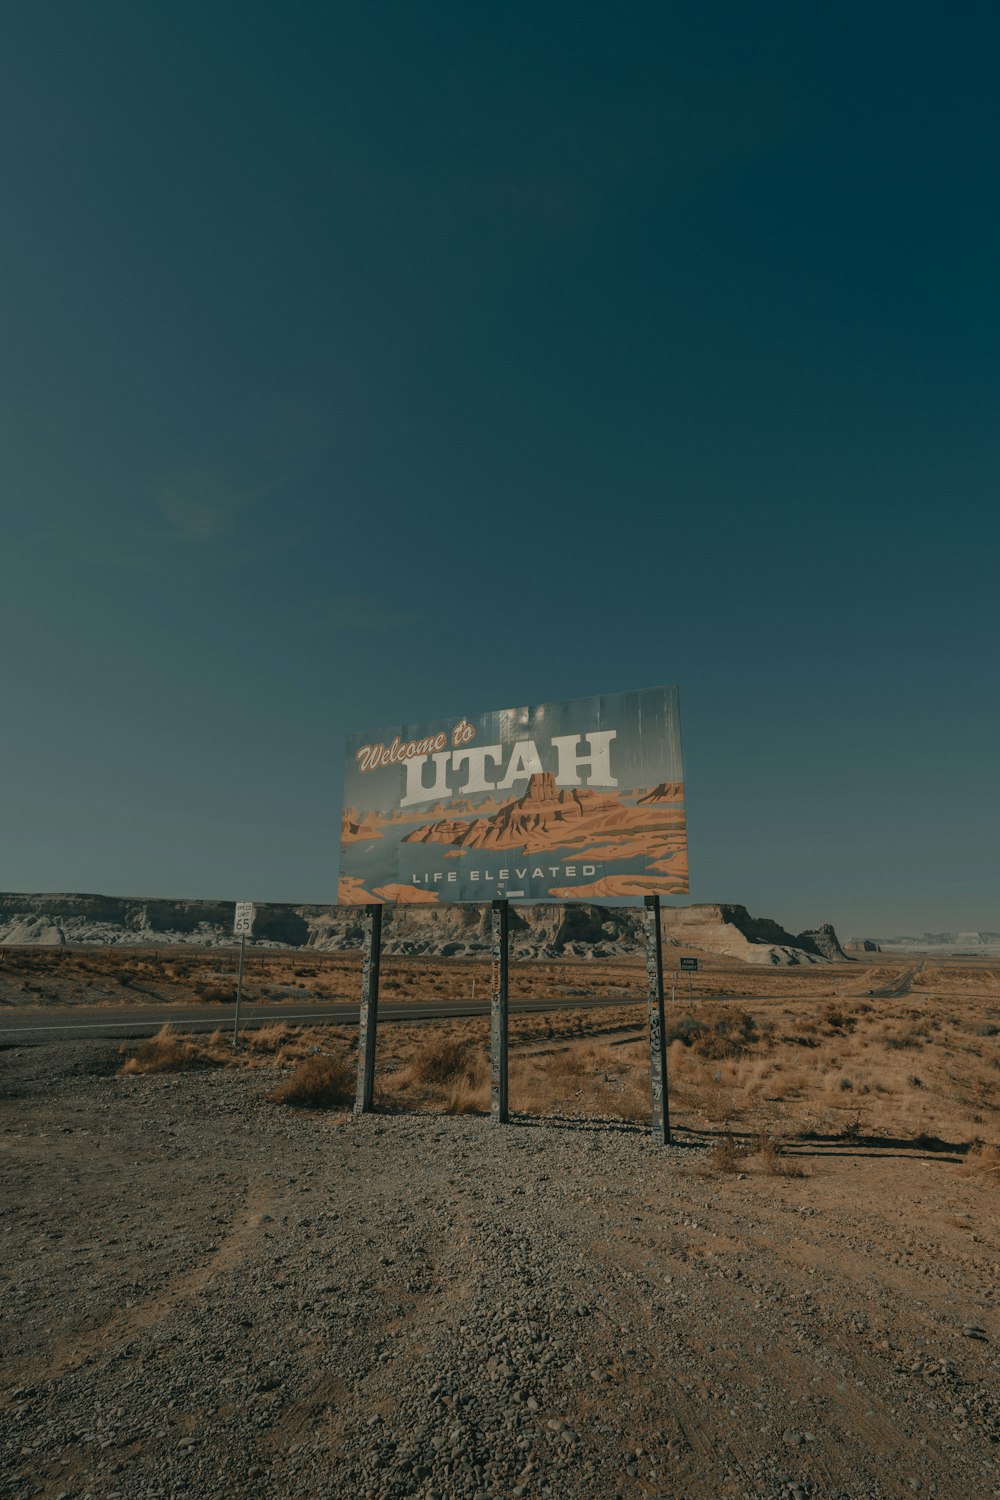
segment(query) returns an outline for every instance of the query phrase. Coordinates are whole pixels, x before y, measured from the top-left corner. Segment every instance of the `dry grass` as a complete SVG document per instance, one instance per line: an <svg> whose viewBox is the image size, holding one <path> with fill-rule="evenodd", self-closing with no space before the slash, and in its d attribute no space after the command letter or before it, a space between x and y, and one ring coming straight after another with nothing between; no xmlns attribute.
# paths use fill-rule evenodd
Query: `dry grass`
<svg viewBox="0 0 1000 1500"><path fill-rule="evenodd" d="M615 1046L607 1043L583 1042L553 1052L532 1052L512 1057L510 1075L510 1107L519 1112L540 1116L556 1113L591 1118L613 1118L628 1121L640 1121L650 1118L649 1078L643 1070L644 1048Z"/></svg>
<svg viewBox="0 0 1000 1500"><path fill-rule="evenodd" d="M168 1023L152 1037L139 1043L131 1055L126 1055L130 1044L123 1044L120 1050L127 1057L119 1072L126 1075L172 1072L222 1065L222 1060L215 1055L211 1047L196 1039L179 1037Z"/></svg>
<svg viewBox="0 0 1000 1500"><path fill-rule="evenodd" d="M789 1156L786 1143L765 1132L757 1136L750 1149L754 1167L765 1175L789 1177L802 1177L806 1175L802 1168Z"/></svg>
<svg viewBox="0 0 1000 1500"><path fill-rule="evenodd" d="M921 1141L950 1143L959 1149L984 1141L1000 1145L1000 997L996 970L962 969L953 994L912 993L888 998L850 992L843 974L834 998L829 974L748 973L734 968L710 982L759 991L761 998L668 1003L668 1069L672 1123L707 1135L723 1126L744 1140L776 1143L750 1153L748 1170L765 1173L793 1171L781 1142L801 1136L859 1144L880 1137L920 1146ZM510 1107L516 1113L649 1122L650 1104L644 1004L514 1015L511 1020ZM378 1107L435 1112L486 1112L489 1106L488 1021L485 1017L428 1023L398 1023L380 1028L376 1092ZM276 1023L243 1031L235 1054L228 1036L182 1039L167 1033L134 1050L130 1073L221 1063L261 1069L292 1069L319 1051L348 1055L355 1042L354 1027L299 1028ZM575 975L592 983L598 965L515 965L512 992L548 992ZM472 966L398 960L409 993L466 985ZM192 981L206 982L206 961L171 956L171 969L189 968ZM331 970L319 964L302 978L318 985ZM977 1173L990 1182L998 1178L987 1153ZM868 976L861 967L850 982L860 987ZM626 970L611 965L616 982Z"/></svg>
<svg viewBox="0 0 1000 1500"><path fill-rule="evenodd" d="M417 1051L411 1064L411 1071L415 1082L426 1085L452 1085L467 1073L470 1062L471 1045L467 1042L447 1035L435 1036L433 1032L429 1032L424 1046Z"/></svg>
<svg viewBox="0 0 1000 1500"><path fill-rule="evenodd" d="M394 1028L390 1041L392 1052L379 1076L379 1103L392 1108L405 1108L457 1114L488 1112L490 1101L490 1073L488 1052L482 1025L475 1023L444 1023L442 1027ZM401 1037L399 1031L412 1033Z"/></svg>
<svg viewBox="0 0 1000 1500"><path fill-rule="evenodd" d="M269 1102L303 1108L343 1108L353 1104L355 1096L356 1069L348 1059L340 1055L317 1055L308 1058L300 1064L291 1077L274 1087L266 1096Z"/></svg>
<svg viewBox="0 0 1000 1500"><path fill-rule="evenodd" d="M995 1186L1000 1186L1000 1149L993 1145L977 1144L969 1150L959 1170L960 1175L966 1177L983 1177Z"/></svg>
<svg viewBox="0 0 1000 1500"><path fill-rule="evenodd" d="M252 1053L263 1054L276 1054L289 1046L293 1046L302 1039L302 1033L284 1022L278 1022L245 1031L242 1036L242 1042Z"/></svg>
<svg viewBox="0 0 1000 1500"><path fill-rule="evenodd" d="M713 1143L709 1150L706 1165L711 1170L724 1173L735 1173L745 1171L747 1165L748 1149L745 1144L736 1140L730 1132L726 1132Z"/></svg>
<svg viewBox="0 0 1000 1500"><path fill-rule="evenodd" d="M445 1104L445 1113L456 1115L488 1112L490 1105L490 1068L489 1061L484 1051L470 1048L463 1068L451 1082Z"/></svg>

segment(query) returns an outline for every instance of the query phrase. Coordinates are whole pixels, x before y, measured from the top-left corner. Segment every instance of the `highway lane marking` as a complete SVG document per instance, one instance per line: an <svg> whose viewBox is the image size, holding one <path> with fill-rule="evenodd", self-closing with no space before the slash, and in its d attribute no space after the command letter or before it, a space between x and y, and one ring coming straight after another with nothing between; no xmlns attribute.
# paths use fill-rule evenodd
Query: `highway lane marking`
<svg viewBox="0 0 1000 1500"><path fill-rule="evenodd" d="M183 1030L184 1024L209 1026L228 1017L224 1014L208 1017L157 1017L133 1021L83 1022L53 1022L37 1025L11 1025L0 1023L0 1036L37 1031L48 1033L65 1030L74 1031L93 1029L113 1030L174 1024ZM404 1020L408 1018L445 1019L451 1016L464 1018L489 1015L489 1004L475 1002L476 1009L470 1009L458 1001L453 1009L423 1008L411 1004L403 1008L379 1008L379 1018L385 1020ZM532 1013L547 1009L588 1008L641 1003L641 997L606 1000L602 998L571 1001L511 1001L511 1008ZM274 1014L251 1016L246 1023L250 1025L276 1021L326 1021L351 1024L357 1021L356 1007L348 1016L318 1013Z"/></svg>
<svg viewBox="0 0 1000 1500"><path fill-rule="evenodd" d="M0 1022L0 1037L33 1032L52 1033L62 1031L134 1029L175 1024L182 1030L187 1026L211 1026L231 1019L231 1007L212 1016L169 1016L130 1021L84 1022L63 1021L29 1025L16 1025ZM378 1008L381 1020L469 1018L489 1015L489 1003L473 1002L455 1002L449 1007L425 1007L418 1002L400 1006ZM531 1014L550 1010L643 1004L645 995L612 997L564 998L536 1001L511 999L511 1010ZM315 1012L286 1014L279 1012L250 1015L245 1023L254 1026L272 1022L303 1022L341 1024L356 1024L358 1007L351 1006L347 1014ZM701 996L702 1000L745 1000L753 997Z"/></svg>

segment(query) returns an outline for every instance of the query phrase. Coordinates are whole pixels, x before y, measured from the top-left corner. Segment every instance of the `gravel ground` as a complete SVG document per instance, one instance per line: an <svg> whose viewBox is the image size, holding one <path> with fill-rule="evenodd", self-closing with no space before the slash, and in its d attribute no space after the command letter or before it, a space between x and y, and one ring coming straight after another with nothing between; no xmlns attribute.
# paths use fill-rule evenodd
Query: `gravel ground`
<svg viewBox="0 0 1000 1500"><path fill-rule="evenodd" d="M519 1121L501 1131L482 1118L332 1115L286 1111L264 1102L271 1073L230 1070L122 1079L115 1049L99 1043L12 1050L0 1055L0 1232L4 1322L0 1366L0 1495L125 1499L160 1496L512 1497L911 1496L985 1497L1000 1494L997 1394L995 1190L957 1178L955 1164L906 1153L802 1157L803 1178L717 1174L692 1136L661 1150L634 1128L580 1121Z"/></svg>

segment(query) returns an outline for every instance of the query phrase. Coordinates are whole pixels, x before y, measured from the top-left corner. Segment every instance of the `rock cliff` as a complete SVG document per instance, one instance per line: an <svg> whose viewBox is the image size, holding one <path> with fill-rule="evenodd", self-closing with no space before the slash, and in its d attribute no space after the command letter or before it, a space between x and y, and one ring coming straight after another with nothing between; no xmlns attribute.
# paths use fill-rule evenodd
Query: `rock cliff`
<svg viewBox="0 0 1000 1500"><path fill-rule="evenodd" d="M227 902L106 897L86 894L0 894L0 944L58 945L62 944L231 946L234 906ZM667 946L725 955L755 964L806 964L845 960L835 933L828 924L794 936L770 919L752 917L743 906L728 903L662 908L663 937ZM644 944L641 908L574 904L513 907L510 913L511 952L515 958L576 956L598 958L641 951ZM481 905L386 906L383 931L384 951L397 954L480 955L489 950L489 908ZM359 948L364 936L364 908L350 906L258 903L253 939L256 944L333 950Z"/></svg>

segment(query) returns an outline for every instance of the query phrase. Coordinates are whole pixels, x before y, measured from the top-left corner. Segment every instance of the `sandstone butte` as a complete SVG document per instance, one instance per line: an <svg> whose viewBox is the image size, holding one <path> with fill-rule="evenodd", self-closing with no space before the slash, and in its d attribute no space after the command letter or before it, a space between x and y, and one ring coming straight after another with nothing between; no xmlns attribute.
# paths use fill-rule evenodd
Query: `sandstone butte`
<svg viewBox="0 0 1000 1500"><path fill-rule="evenodd" d="M491 815L472 820L444 819L413 830L402 842L451 844L460 848L522 849L526 855L560 849L573 850L578 858L611 859L638 856L660 859L678 852L684 845L683 787L678 783L669 788L677 797L667 801L665 783L632 807L613 791L586 788L558 789L553 772L532 774L523 797L510 802ZM606 841L592 850L583 847L597 839Z"/></svg>
<svg viewBox="0 0 1000 1500"><path fill-rule="evenodd" d="M426 905L439 903L439 897L436 891L405 884L393 883L374 888L374 897L382 902L403 905ZM364 895L364 902L370 904L374 898Z"/></svg>
<svg viewBox="0 0 1000 1500"><path fill-rule="evenodd" d="M688 888L687 871L678 869L677 874L652 876L644 873L629 875L615 874L603 876L587 884L570 887L551 887L547 894L556 899L567 899L632 898L639 899L648 894L668 895L685 893Z"/></svg>
<svg viewBox="0 0 1000 1500"><path fill-rule="evenodd" d="M360 812L354 808L344 808L342 812L341 841L342 845L364 840L371 840L382 836L379 825L381 821L376 813Z"/></svg>

